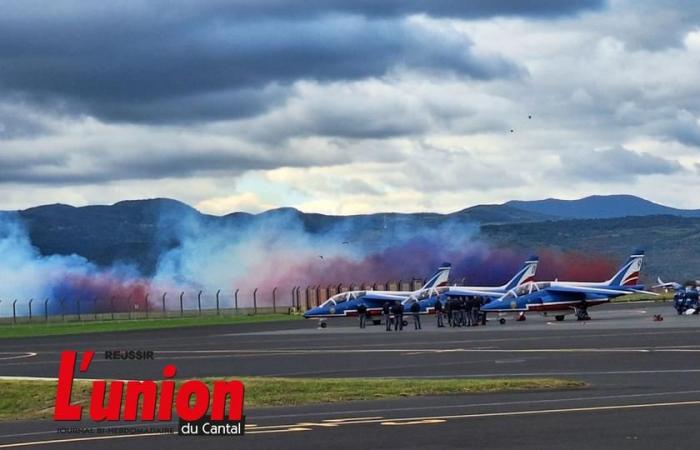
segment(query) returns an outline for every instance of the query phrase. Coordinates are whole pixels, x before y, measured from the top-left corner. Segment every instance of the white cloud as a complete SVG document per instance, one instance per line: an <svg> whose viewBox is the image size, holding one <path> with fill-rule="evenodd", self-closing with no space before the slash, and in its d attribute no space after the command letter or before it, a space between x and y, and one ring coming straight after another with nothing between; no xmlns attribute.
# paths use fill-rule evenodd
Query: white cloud
<svg viewBox="0 0 700 450"><path fill-rule="evenodd" d="M700 208L695 193L700 187L696 169L700 163L700 31L694 18L700 17L700 6L693 2L677 7L652 2L619 0L604 9L558 18L501 17L466 19L413 16L404 23L448 40L449 48L467 47L479 61L507 61L519 69L518 76L477 79L447 71L436 72L398 65L388 72L366 77L338 77L331 80L300 79L284 86L285 97L263 112L245 118L204 121L195 124L161 125L114 123L82 115L65 115L58 106L42 109L15 98L0 100L0 210L56 201L75 203L107 203L126 198L169 196L197 205L209 213L224 214L238 209L254 211L283 205L327 213L430 210L448 212L479 202L495 203L515 198L576 197L594 194L635 193L680 206ZM606 167L623 160L637 171L623 178L610 171L603 182L593 182L572 166L604 174ZM239 185L251 172L263 182Z"/></svg>

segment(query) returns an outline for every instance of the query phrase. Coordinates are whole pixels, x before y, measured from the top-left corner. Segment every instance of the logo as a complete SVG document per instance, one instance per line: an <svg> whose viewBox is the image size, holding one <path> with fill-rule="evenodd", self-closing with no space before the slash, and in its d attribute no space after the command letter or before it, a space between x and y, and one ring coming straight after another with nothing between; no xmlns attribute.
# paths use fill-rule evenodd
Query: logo
<svg viewBox="0 0 700 450"><path fill-rule="evenodd" d="M88 414L91 420L98 423L123 421L134 422L139 418L145 422L159 421L166 422L173 420L173 408L179 420L178 433L182 435L242 435L244 431L243 403L244 397L244 386L240 381L234 380L229 381L219 380L211 383L212 387L199 380L188 380L180 383L173 380L177 373L176 366L169 364L162 369L163 380L158 383L154 380L92 380ZM72 402L72 398L75 370L78 355L76 351L64 351L61 355L54 411L54 421L82 421L84 405ZM80 361L79 372L87 373L94 356L94 351L85 351Z"/></svg>

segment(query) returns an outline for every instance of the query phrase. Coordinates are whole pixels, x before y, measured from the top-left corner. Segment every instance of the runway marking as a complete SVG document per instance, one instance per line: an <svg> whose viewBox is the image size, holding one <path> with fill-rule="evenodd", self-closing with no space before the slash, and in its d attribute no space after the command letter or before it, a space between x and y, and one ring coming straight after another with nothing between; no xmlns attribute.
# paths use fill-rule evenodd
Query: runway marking
<svg viewBox="0 0 700 450"><path fill-rule="evenodd" d="M57 439L15 443L5 444L0 444L0 448L13 448L37 445L63 444L65 443L90 441L114 439L119 439L139 437L164 436L169 434L161 433L145 433L143 434L120 435L108 436L97 436L77 438Z"/></svg>
<svg viewBox="0 0 700 450"><path fill-rule="evenodd" d="M384 417L380 416L371 416L367 417L353 417L334 419L324 419L321 421L326 422L350 422L360 420L378 419L382 419Z"/></svg>
<svg viewBox="0 0 700 450"><path fill-rule="evenodd" d="M585 401L638 398L646 397L700 394L700 390L689 390L685 391L672 391L634 394L607 395L603 396L567 397L548 399L527 400L496 402L474 403L461 403L449 405L438 405L385 408L380 408L360 410L338 411L327 412L324 414L377 413L388 413L402 411L411 411L483 407L506 406L555 403L572 401ZM314 412L310 413L284 414L264 416L256 416L256 419L271 419L294 418L302 416L317 416L321 414ZM361 420L379 418L384 418L381 416L373 417L357 418ZM325 421L335 419L323 419Z"/></svg>
<svg viewBox="0 0 700 450"><path fill-rule="evenodd" d="M648 403L636 404L600 406L535 410L506 411L500 412L429 416L419 417L409 417L390 419L379 417L340 419L328 419L324 421L335 420L332 426L338 426L362 424L401 425L414 425L443 423L449 420L496 417L518 416L565 413L624 410L651 408L700 405L700 399L692 401ZM166 433L147 433L143 434L137 434L106 436L96 436L76 438L57 439L21 442L5 444L0 444L0 448L13 448L37 445L63 444L73 442L83 442L101 440L174 435ZM332 425L327 423L300 422L296 424L274 425L263 427L256 427L246 435L311 431L315 429L309 427L318 427Z"/></svg>
<svg viewBox="0 0 700 450"><path fill-rule="evenodd" d="M496 377L545 376L571 375L574 376L599 375L611 375L648 374L685 373L700 373L700 369L662 369L658 370L630 370L608 371L582 371L578 372L570 371L534 372L502 373L487 373L460 375L433 375L425 376L421 375L405 376L396 376L392 378L405 379L431 379L454 378L473 378Z"/></svg>
<svg viewBox="0 0 700 450"><path fill-rule="evenodd" d="M0 352L0 360L9 360L29 358L36 356L38 354L35 352ZM13 356L1 356L3 355L15 355ZM17 354L20 353L19 355Z"/></svg>
<svg viewBox="0 0 700 450"><path fill-rule="evenodd" d="M413 355L431 353L437 354L450 353L640 353L685 351L690 352L700 352L700 348L638 347L596 348L543 348L515 349L474 347L476 348L388 348L373 349L361 348L337 350L332 348L326 349L260 349L200 350L155 352L159 353L179 353L210 354L219 357L226 354L233 355L253 355L268 356L291 355L334 354L339 352L359 354L378 353L400 353L404 355ZM185 357L172 357L168 359L188 359ZM191 358L202 358L200 356Z"/></svg>
<svg viewBox="0 0 700 450"><path fill-rule="evenodd" d="M393 421L381 422L380 424L384 426L393 426L412 425L431 424L444 423L447 421L443 419L429 419L425 420L401 421Z"/></svg>

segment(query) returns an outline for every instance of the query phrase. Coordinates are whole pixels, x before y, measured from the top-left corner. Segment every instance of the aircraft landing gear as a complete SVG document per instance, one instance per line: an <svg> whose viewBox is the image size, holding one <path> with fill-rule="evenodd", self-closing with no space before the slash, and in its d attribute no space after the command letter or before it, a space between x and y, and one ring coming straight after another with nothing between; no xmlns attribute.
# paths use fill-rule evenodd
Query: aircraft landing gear
<svg viewBox="0 0 700 450"><path fill-rule="evenodd" d="M327 322L325 321L320 321L319 323L319 327L323 329L327 328Z"/></svg>
<svg viewBox="0 0 700 450"><path fill-rule="evenodd" d="M506 319L504 318L500 318L499 321L500 324L503 325L506 323Z"/></svg>
<svg viewBox="0 0 700 450"><path fill-rule="evenodd" d="M577 320L582 321L589 320L591 319L587 312L587 308L579 308L581 309L577 309L576 314Z"/></svg>
<svg viewBox="0 0 700 450"><path fill-rule="evenodd" d="M556 315L555 318L556 321L563 321L565 319L565 315Z"/></svg>
<svg viewBox="0 0 700 450"><path fill-rule="evenodd" d="M372 322L373 325L381 325L381 319L373 319Z"/></svg>

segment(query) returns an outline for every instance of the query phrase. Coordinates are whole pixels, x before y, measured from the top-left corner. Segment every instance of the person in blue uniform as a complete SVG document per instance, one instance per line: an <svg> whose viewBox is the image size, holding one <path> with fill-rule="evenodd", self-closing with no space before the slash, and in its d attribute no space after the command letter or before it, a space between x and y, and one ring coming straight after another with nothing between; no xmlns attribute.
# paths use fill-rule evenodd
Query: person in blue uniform
<svg viewBox="0 0 700 450"><path fill-rule="evenodd" d="M391 310L390 306L388 302L383 303L382 312L384 318L386 327L386 331L391 331Z"/></svg>
<svg viewBox="0 0 700 450"><path fill-rule="evenodd" d="M444 327L443 307L442 303L438 297L436 300L435 307L435 311L437 322L437 327Z"/></svg>
<svg viewBox="0 0 700 450"><path fill-rule="evenodd" d="M419 330L422 329L420 319L420 305L417 301L412 303L413 304L409 307L413 317L414 327L415 330Z"/></svg>
<svg viewBox="0 0 700 450"><path fill-rule="evenodd" d="M357 308L357 312L359 319L359 324L361 329L365 328L365 325L367 317L367 307L363 304L365 303L360 303Z"/></svg>

